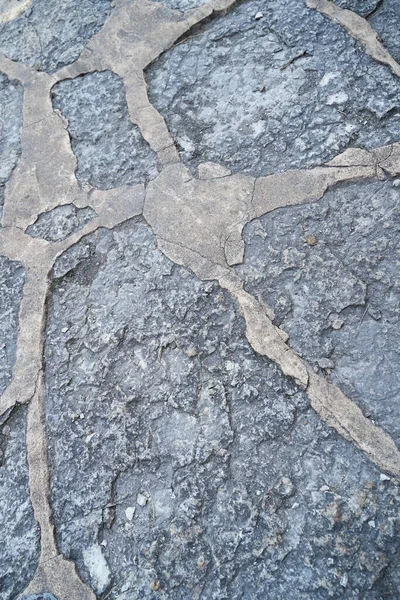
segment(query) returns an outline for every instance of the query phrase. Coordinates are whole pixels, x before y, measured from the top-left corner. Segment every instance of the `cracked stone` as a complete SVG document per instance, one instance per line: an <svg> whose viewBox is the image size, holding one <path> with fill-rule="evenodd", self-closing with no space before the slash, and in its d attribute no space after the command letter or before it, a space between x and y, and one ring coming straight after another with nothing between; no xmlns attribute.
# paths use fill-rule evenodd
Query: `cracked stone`
<svg viewBox="0 0 400 600"><path fill-rule="evenodd" d="M19 18L0 24L0 52L13 60L21 62L40 71L46 71L51 73L64 66L73 63L79 56L92 36L100 30L111 10L110 0L34 0Z"/></svg>
<svg viewBox="0 0 400 600"><path fill-rule="evenodd" d="M130 184L145 182L158 176L158 163L156 155L150 148L143 138L138 127L130 121L124 86L122 79L110 71L90 73L70 80L62 81L53 87L52 94L54 108L59 109L68 122L68 129L71 139L72 148L77 157L78 165L76 176L79 181L88 183L97 188L108 189Z"/></svg>
<svg viewBox="0 0 400 600"><path fill-rule="evenodd" d="M0 596L2 600L13 600L28 584L33 576L38 564L40 548L40 541L39 528L34 518L29 495L28 480L28 469L25 444L26 430L26 408L21 407L12 411L5 425L0 426L0 565Z"/></svg>
<svg viewBox="0 0 400 600"><path fill-rule="evenodd" d="M290 207L277 210L247 225L244 235L246 251L244 264L237 269L245 282L246 289L264 300L275 311L275 322L289 334L291 346L311 363L332 369L329 378L340 387L399 442L400 438L398 391L400 387L399 360L398 348L400 344L400 282L399 275L400 253L399 237L400 225L400 190L392 186L390 181L375 183L353 183L328 192L321 201L307 206ZM318 245L309 247L303 243L304 235L309 231L314 231L319 241ZM379 319L376 313L379 306Z"/></svg>
<svg viewBox="0 0 400 600"><path fill-rule="evenodd" d="M396 596L400 581L396 565L399 486L397 481L381 482L380 475L362 453L325 426L309 406L306 395L271 362L255 353L246 341L245 324L233 299L214 282L202 282L187 270L172 263L158 249L154 235L142 219L134 219L112 231L101 230L78 243L85 251L74 253L70 270L54 271L45 346L46 364L46 407L53 515L58 545L64 555L74 559L81 577L100 595L104 589L109 599L159 598L160 593L176 600L194 598L245 600L264 597L315 598L342 597L345 577L350 598ZM130 523L126 513L136 505L138 494L148 498ZM84 412L85 419L71 420L71 416ZM377 527L367 525L373 519Z"/></svg>
<svg viewBox="0 0 400 600"><path fill-rule="evenodd" d="M10 177L12 172L16 165L21 152L20 134L22 125L22 113L23 89L21 85L15 81L10 81L4 74L0 73L0 137L1 141L0 148L0 221L4 202L5 184Z"/></svg>
<svg viewBox="0 0 400 600"><path fill-rule="evenodd" d="M304 0L274 1L248 1L197 29L191 31L188 38L163 55L148 68L147 75L150 100L165 119L185 163L193 167L204 161L216 162L235 172L239 171L257 175L264 175L293 168L309 167L327 161L350 145L368 149L400 140L400 125L399 110L400 82L387 67L377 63L366 54L364 48L341 27L305 5ZM258 20L253 17L261 8L264 16Z"/></svg>
<svg viewBox="0 0 400 600"><path fill-rule="evenodd" d="M59 206L47 212L40 214L35 222L27 228L26 232L33 237L39 237L52 242L60 241L66 238L76 231L82 228L96 216L96 212L91 207L79 208L72 204Z"/></svg>
<svg viewBox="0 0 400 600"><path fill-rule="evenodd" d="M19 308L22 297L23 286L25 277L23 268L20 263L11 261L6 257L0 255L0 394L3 393L11 379L12 371L16 358L19 315Z"/></svg>

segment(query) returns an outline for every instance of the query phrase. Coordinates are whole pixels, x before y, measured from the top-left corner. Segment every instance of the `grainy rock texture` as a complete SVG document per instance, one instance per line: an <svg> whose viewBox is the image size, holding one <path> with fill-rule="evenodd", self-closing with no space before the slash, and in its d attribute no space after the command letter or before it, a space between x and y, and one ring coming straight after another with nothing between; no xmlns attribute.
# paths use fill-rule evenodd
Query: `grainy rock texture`
<svg viewBox="0 0 400 600"><path fill-rule="evenodd" d="M63 66L70 64L76 60L92 36L100 30L111 9L110 0L33 0L31 4L19 18L0 24L0 52L13 60L21 62L38 70L52 72Z"/></svg>
<svg viewBox="0 0 400 600"><path fill-rule="evenodd" d="M379 35L385 45L397 61L400 62L400 38L399 34L400 26L400 3L396 0L384 0L376 12L372 15L369 21L371 25Z"/></svg>
<svg viewBox="0 0 400 600"><path fill-rule="evenodd" d="M83 208L78 208L73 204L59 206L50 211L40 214L35 222L27 228L27 233L33 237L39 237L53 242L62 240L83 227L96 216L95 211L89 207Z"/></svg>
<svg viewBox="0 0 400 600"><path fill-rule="evenodd" d="M20 263L11 261L4 256L0 256L0 394L3 393L11 378L13 368L16 356L16 348L18 331L19 309L24 281L24 271Z"/></svg>
<svg viewBox="0 0 400 600"><path fill-rule="evenodd" d="M253 352L245 338L245 324L230 296L212 282L203 283L188 271L173 264L158 250L154 236L143 220L135 219L113 231L103 230L86 238L64 255L62 265L53 273L53 288L46 339L46 408L52 478L52 501L57 538L62 553L76 561L81 576L99 594L115 600L168 597L172 600L280 598L302 599L395 597L400 590L399 572L395 570L398 544L396 499L400 492L395 482L381 476L362 454L323 425L311 409L303 392L271 363Z"/></svg>
<svg viewBox="0 0 400 600"><path fill-rule="evenodd" d="M42 594L36 594L25 596L20 600L58 600L51 594L46 593Z"/></svg>
<svg viewBox="0 0 400 600"><path fill-rule="evenodd" d="M22 124L22 109L23 91L22 86L15 81L10 81L4 74L0 73L0 220L2 213L2 209L4 201L4 189L6 181L8 180L16 164L21 151L20 136L20 132Z"/></svg>
<svg viewBox="0 0 400 600"><path fill-rule="evenodd" d="M380 0L332 0L334 4L335 4L341 8L351 10L356 13L363 17L367 17L376 10L380 3Z"/></svg>
<svg viewBox="0 0 400 600"><path fill-rule="evenodd" d="M334 381L370 415L400 442L399 370L400 318L400 189L390 182L351 184L329 192L316 204L280 209L252 222L246 227L244 236L246 247L244 265L238 269L245 281L247 289L267 302L275 312L275 320L290 336L290 344L302 355Z"/></svg>
<svg viewBox="0 0 400 600"><path fill-rule="evenodd" d="M304 0L272 1L266 2L245 2L231 12L192 32L186 42L180 43L151 66L147 75L151 101L165 118L186 163L193 166L205 160L218 162L231 169L261 175L296 167L306 167L323 163L348 146L375 147L400 139L400 122L399 113L400 81L385 67L373 61L359 44L341 27L305 5Z"/></svg>
<svg viewBox="0 0 400 600"><path fill-rule="evenodd" d="M165 5L172 9L179 10L183 12L196 8L206 3L209 0L159 0Z"/></svg>
<svg viewBox="0 0 400 600"><path fill-rule="evenodd" d="M76 175L79 181L87 182L94 187L105 189L147 181L157 176L158 168L156 155L144 140L138 128L130 121L123 82L119 76L109 71L91 73L71 80L62 81L53 88L53 103L55 108L61 111L67 120L73 150L77 156L78 164Z"/></svg>
<svg viewBox="0 0 400 600"><path fill-rule="evenodd" d="M30 501L28 485L28 469L25 444L26 430L26 409L21 407L11 412L7 419L0 419L0 572L0 600L14 600L21 591L26 587L33 575L38 563L40 546L39 537L39 529L33 517L33 513Z"/></svg>

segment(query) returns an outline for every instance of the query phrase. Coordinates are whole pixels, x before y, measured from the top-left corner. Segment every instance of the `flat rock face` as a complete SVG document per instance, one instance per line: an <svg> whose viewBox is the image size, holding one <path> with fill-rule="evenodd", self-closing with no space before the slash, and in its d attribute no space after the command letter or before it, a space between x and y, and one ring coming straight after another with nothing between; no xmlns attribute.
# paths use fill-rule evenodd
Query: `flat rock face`
<svg viewBox="0 0 400 600"><path fill-rule="evenodd" d="M76 231L82 228L96 216L95 211L89 207L85 208L78 208L73 204L70 204L57 207L45 213L40 214L35 222L27 228L26 232L33 237L39 237L52 242L63 240Z"/></svg>
<svg viewBox="0 0 400 600"><path fill-rule="evenodd" d="M18 330L19 312L19 308L22 297L22 292L24 281L24 271L20 263L11 261L4 256L0 256L0 394L2 394L7 386L11 378L16 356L16 350Z"/></svg>
<svg viewBox="0 0 400 600"><path fill-rule="evenodd" d="M28 482L28 469L25 444L26 430L26 409L20 407L12 412L8 419L0 419L0 579L0 600L14 600L21 591L27 586L34 574L38 564L40 547L39 534L39 528L34 519L29 495Z"/></svg>
<svg viewBox="0 0 400 600"><path fill-rule="evenodd" d="M77 157L78 165L76 176L79 181L86 182L95 187L103 189L114 188L123 185L144 182L155 177L158 173L158 165L156 155L144 140L138 128L130 121L123 82L119 76L109 71L88 74L71 80L62 81L53 88L53 105L68 121L68 128L71 138L72 148Z"/></svg>
<svg viewBox="0 0 400 600"><path fill-rule="evenodd" d="M400 188L393 186L391 182L353 184L328 192L322 200L314 204L280 209L250 223L245 230L245 263L238 270L243 278L247 289L267 302L275 310L275 322L289 333L291 346L338 385L400 443L400 407L398 401L398 391L400 386L399 363L400 328L400 280L399 276L400 254Z"/></svg>
<svg viewBox="0 0 400 600"><path fill-rule="evenodd" d="M395 597L400 584L395 555L398 545L395 499L400 495L397 483L381 476L359 451L325 427L311 409L303 392L270 362L253 352L245 337L245 325L232 299L213 282L202 282L190 272L173 264L158 250L154 236L143 220L136 219L112 231L100 230L67 251L54 271L46 341L46 405L50 465L53 472L51 494L59 550L76 561L79 573L97 594L116 600L167 597L173 599L331 598Z"/></svg>
<svg viewBox="0 0 400 600"><path fill-rule="evenodd" d="M16 81L10 81L4 74L0 73L0 136L1 141L0 148L0 220L2 213L2 209L4 201L4 189L5 185L17 163L18 158L21 152L20 133L22 125L22 112L23 90L22 86Z"/></svg>
<svg viewBox="0 0 400 600"><path fill-rule="evenodd" d="M53 72L62 67L75 61L79 56L92 36L100 30L111 10L110 0L32 0L22 15L15 19L0 24L0 52L4 54L11 59L22 63L41 71Z"/></svg>
<svg viewBox="0 0 400 600"><path fill-rule="evenodd" d="M211 160L231 169L258 175L320 164L330 159L348 146L375 147L400 139L399 101L400 82L387 68L374 62L343 28L306 6L304 0L274 1L268 2L245 2L225 16L220 17L190 34L187 41L177 45L152 65L147 74L150 100L164 117L186 163L194 167L203 161Z"/></svg>

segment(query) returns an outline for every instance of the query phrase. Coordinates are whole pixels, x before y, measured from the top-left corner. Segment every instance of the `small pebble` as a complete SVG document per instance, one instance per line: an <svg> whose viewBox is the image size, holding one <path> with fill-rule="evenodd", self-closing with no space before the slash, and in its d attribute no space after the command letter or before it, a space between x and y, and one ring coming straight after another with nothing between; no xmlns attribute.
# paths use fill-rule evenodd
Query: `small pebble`
<svg viewBox="0 0 400 600"><path fill-rule="evenodd" d="M315 235L308 235L305 239L305 244L306 242L309 246L313 246L317 245L318 241Z"/></svg>
<svg viewBox="0 0 400 600"><path fill-rule="evenodd" d="M257 12L254 18L257 20L260 20L264 16L262 12Z"/></svg>
<svg viewBox="0 0 400 600"><path fill-rule="evenodd" d="M129 506L131 507L127 507L125 511L126 518L130 521L132 521L134 515L136 511L136 509L137 508Z"/></svg>
<svg viewBox="0 0 400 600"><path fill-rule="evenodd" d="M348 576L347 574L343 574L340 580L340 583L342 587L346 588L348 583Z"/></svg>
<svg viewBox="0 0 400 600"><path fill-rule="evenodd" d="M331 325L334 330L339 330L343 326L344 322L342 319L338 318L332 321Z"/></svg>
<svg viewBox="0 0 400 600"><path fill-rule="evenodd" d="M368 524L371 528L375 528L376 526L375 522L374 520L370 520L368 523Z"/></svg>
<svg viewBox="0 0 400 600"><path fill-rule="evenodd" d="M400 177L399 179L395 179L393 182L393 186L396 187L400 187Z"/></svg>
<svg viewBox="0 0 400 600"><path fill-rule="evenodd" d="M65 327L61 329L62 333L66 333L69 329L68 327Z"/></svg>
<svg viewBox="0 0 400 600"><path fill-rule="evenodd" d="M380 474L380 479L382 482L385 481L391 481L391 478L390 477L383 473Z"/></svg>
<svg viewBox="0 0 400 600"><path fill-rule="evenodd" d="M147 504L148 500L148 497L143 494L139 493L137 496L137 503L138 505L143 507Z"/></svg>

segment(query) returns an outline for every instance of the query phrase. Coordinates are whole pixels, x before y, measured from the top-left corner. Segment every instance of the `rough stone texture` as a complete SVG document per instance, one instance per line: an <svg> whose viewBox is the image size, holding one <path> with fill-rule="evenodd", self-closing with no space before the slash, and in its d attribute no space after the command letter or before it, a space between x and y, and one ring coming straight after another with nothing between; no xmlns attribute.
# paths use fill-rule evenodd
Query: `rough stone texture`
<svg viewBox="0 0 400 600"><path fill-rule="evenodd" d="M177 599L329 598L394 597L400 592L399 573L396 569L398 484L381 476L362 454L323 425L311 409L303 392L271 363L253 352L246 340L244 323L230 297L213 282L203 283L186 270L173 264L157 249L155 238L145 223L137 218L113 231L103 230L79 242L55 273L46 340L46 407L52 480L52 502L58 542L62 553L76 561L81 576L99 594L117 600L166 597Z"/></svg>
<svg viewBox="0 0 400 600"><path fill-rule="evenodd" d="M341 8L351 10L356 13L365 18L369 16L372 12L376 10L381 0L332 0L332 2Z"/></svg>
<svg viewBox="0 0 400 600"><path fill-rule="evenodd" d="M0 52L13 60L21 62L38 70L52 72L63 66L70 64L76 60L92 36L100 30L111 10L110 0L33 0L31 4L19 18L0 24Z"/></svg>
<svg viewBox="0 0 400 600"><path fill-rule="evenodd" d="M47 240L53 242L62 240L83 227L97 215L91 207L82 208L78 208L73 204L68 204L57 207L50 211L41 214L34 223L27 228L27 233L33 237L39 237Z"/></svg>
<svg viewBox="0 0 400 600"><path fill-rule="evenodd" d="M76 174L78 180L90 183L94 187L105 189L146 181L155 177L158 172L156 155L144 140L138 128L130 121L123 82L119 76L109 71L88 74L71 80L62 81L53 88L53 103L55 108L61 111L68 121L68 128L71 138L73 150L77 157L78 167Z"/></svg>
<svg viewBox="0 0 400 600"><path fill-rule="evenodd" d="M14 81L10 81L4 74L0 73L0 220L2 213L2 209L4 201L4 189L6 181L8 180L16 164L21 151L20 136L20 132L22 124L22 112L23 90L21 85Z"/></svg>
<svg viewBox="0 0 400 600"><path fill-rule="evenodd" d="M12 376L12 369L14 365L16 357L16 348L18 331L19 309L24 281L24 271L20 263L11 261L4 256L0 256L0 394L4 392Z"/></svg>
<svg viewBox="0 0 400 600"><path fill-rule="evenodd" d="M28 483L28 469L25 444L26 426L26 408L18 408L12 412L8 419L2 419L0 427L0 582L0 600L14 600L21 591L26 587L33 575L38 563L40 546L39 539L39 529L34 519L29 496Z"/></svg>
<svg viewBox="0 0 400 600"><path fill-rule="evenodd" d="M218 162L231 169L261 175L296 167L306 167L322 163L350 145L372 148L400 139L399 95L400 82L387 68L373 61L364 50L345 30L317 12L306 7L304 0L274 1L267 2L245 2L226 16L219 17L198 31L193 31L186 42L180 43L151 66L148 72L150 100L165 118L186 163L192 166L207 160Z"/></svg>
<svg viewBox="0 0 400 600"><path fill-rule="evenodd" d="M246 226L244 238L246 246L244 265L238 269L245 281L247 289L267 302L275 312L275 320L290 336L290 343L295 349L334 381L369 414L400 442L399 368L400 326L400 274L400 189L389 182L351 184L327 193L323 200L311 205L279 209Z"/></svg>
<svg viewBox="0 0 400 600"><path fill-rule="evenodd" d="M183 12L196 8L206 3L209 0L157 0L162 2L165 5L172 9L179 10Z"/></svg>
<svg viewBox="0 0 400 600"><path fill-rule="evenodd" d="M380 36L384 44L398 62L400 62L400 3L396 0L385 0L382 4L369 20L371 25Z"/></svg>
<svg viewBox="0 0 400 600"><path fill-rule="evenodd" d="M51 594L46 593L42 594L35 594L22 597L21 600L58 600Z"/></svg>

